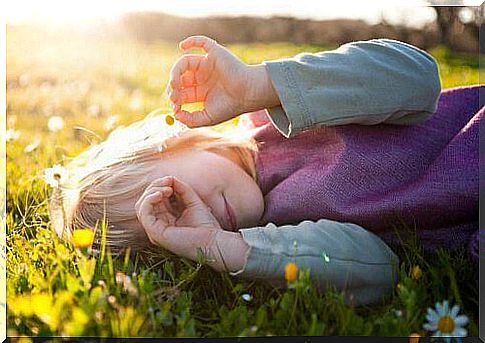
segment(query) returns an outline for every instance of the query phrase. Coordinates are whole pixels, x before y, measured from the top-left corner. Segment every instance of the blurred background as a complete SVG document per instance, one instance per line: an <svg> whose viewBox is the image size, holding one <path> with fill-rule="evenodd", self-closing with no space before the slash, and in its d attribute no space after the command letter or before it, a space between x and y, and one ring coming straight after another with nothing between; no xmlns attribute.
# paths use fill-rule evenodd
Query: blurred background
<svg viewBox="0 0 485 343"><path fill-rule="evenodd" d="M269 5L264 8L251 7L257 5L256 1L245 1L244 4L252 4L247 11L242 10L232 12L220 11L227 15L220 14L216 16L208 10L212 17L188 18L153 12L129 13L122 16L120 24L127 33L139 40L150 41L159 39L170 40L178 40L190 34L202 34L211 36L224 43L275 42L287 41L297 44L341 44L351 41L383 37L401 40L426 49L442 43L454 51L469 52L478 52L478 37L481 12L479 7L454 6L450 7L425 7L439 1L409 3L405 6L390 2L364 2L335 2L330 5L321 2L320 5L298 1L298 8L293 9Z"/></svg>
<svg viewBox="0 0 485 343"><path fill-rule="evenodd" d="M27 1L18 1L8 4L7 21L11 26L28 24L38 27L81 29L99 37L109 35L127 35L137 40L147 42L160 40L177 41L191 34L202 34L211 36L223 43L274 42L284 41L299 44L341 44L349 41L385 37L397 39L425 48L443 44L455 51L474 52L478 50L478 36L480 20L483 15L483 6L479 7L480 1L453 0L371 1L365 2L350 0L327 3L308 0L292 1L270 1L247 0L243 2L227 2L223 0L201 1L192 0L180 1L138 1L134 2L100 1L67 2L50 0L41 2Z"/></svg>

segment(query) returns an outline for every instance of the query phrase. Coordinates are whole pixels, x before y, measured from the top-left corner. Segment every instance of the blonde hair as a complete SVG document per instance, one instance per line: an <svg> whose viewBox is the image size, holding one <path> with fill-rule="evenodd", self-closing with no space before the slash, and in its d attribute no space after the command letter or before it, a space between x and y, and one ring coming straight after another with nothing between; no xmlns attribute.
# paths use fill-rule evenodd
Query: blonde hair
<svg viewBox="0 0 485 343"><path fill-rule="evenodd" d="M151 245L142 226L137 219L134 205L151 181L147 175L151 175L163 155L189 149L206 150L223 155L232 152L237 156L241 166L252 178L256 180L256 172L254 162L254 154L257 150L256 142L251 138L250 131L234 130L224 133L205 128L189 129L179 123L167 125L165 116L150 114L144 119L125 127L119 127L110 134L106 140L89 148L76 157L66 166L67 176L61 182L57 191L53 194L49 203L51 220L58 234L69 239L73 230L77 228L97 228L94 245L99 247L101 240L101 233L98 226L105 219L107 224L106 243L114 252L128 246L133 250L140 250Z"/></svg>

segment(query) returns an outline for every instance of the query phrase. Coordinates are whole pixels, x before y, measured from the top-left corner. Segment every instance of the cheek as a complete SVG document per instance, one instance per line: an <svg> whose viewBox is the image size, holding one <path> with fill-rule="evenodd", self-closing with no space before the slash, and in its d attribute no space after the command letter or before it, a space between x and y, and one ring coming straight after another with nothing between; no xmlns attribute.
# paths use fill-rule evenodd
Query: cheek
<svg viewBox="0 0 485 343"><path fill-rule="evenodd" d="M241 219L240 226L250 227L258 225L264 211L264 199L260 189L254 181L251 179L245 183L240 185L239 190L239 200L238 204L240 208L239 211L242 217Z"/></svg>

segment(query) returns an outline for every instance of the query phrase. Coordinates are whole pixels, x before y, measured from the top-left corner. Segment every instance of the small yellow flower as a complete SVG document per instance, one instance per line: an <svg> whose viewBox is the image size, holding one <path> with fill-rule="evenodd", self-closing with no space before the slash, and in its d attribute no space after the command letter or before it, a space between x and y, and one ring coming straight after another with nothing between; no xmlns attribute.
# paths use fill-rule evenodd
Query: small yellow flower
<svg viewBox="0 0 485 343"><path fill-rule="evenodd" d="M166 124L170 126L174 125L175 121L174 117L170 115L167 115L165 118L165 120Z"/></svg>
<svg viewBox="0 0 485 343"><path fill-rule="evenodd" d="M288 282L292 282L296 280L297 278L298 268L296 264L291 262L290 262L286 264L285 269L285 278Z"/></svg>
<svg viewBox="0 0 485 343"><path fill-rule="evenodd" d="M417 333L412 333L409 337L409 343L418 343L419 341L421 336Z"/></svg>
<svg viewBox="0 0 485 343"><path fill-rule="evenodd" d="M86 248L90 247L93 243L94 237L94 231L90 229L76 229L78 230L74 230L72 236L71 240L73 244L76 248Z"/></svg>
<svg viewBox="0 0 485 343"><path fill-rule="evenodd" d="M422 271L420 267L417 265L416 265L412 267L411 272L411 278L416 281L420 279L422 275Z"/></svg>

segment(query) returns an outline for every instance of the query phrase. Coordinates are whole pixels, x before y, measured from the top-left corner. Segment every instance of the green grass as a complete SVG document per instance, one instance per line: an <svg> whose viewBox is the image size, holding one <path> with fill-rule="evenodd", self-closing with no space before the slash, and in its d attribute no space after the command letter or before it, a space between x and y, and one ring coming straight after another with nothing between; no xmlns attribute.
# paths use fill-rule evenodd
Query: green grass
<svg viewBox="0 0 485 343"><path fill-rule="evenodd" d="M398 252L400 259L400 285L386 304L356 308L344 305L342 297L336 290L322 294L311 283L305 272L290 289L277 289L265 284L232 278L226 274L214 272L202 263L190 262L162 252L148 252L143 255L122 255L116 258L107 253L95 259L74 249L69 243L60 241L50 228L46 200L50 191L42 179L42 170L77 154L88 146L106 137L109 132L104 126L106 119L113 114L119 115L119 124L132 123L157 107L169 113L168 101L163 92L170 67L180 54L174 43L138 44L125 40L94 39L68 33L64 36L10 27L7 33L7 126L20 131L20 137L7 144L7 335L50 336L162 337L187 336L205 337L287 335L381 335L406 336L414 332L425 334L422 327L426 310L438 301L448 300L461 306L460 312L470 316L469 335L476 336L478 319L478 265L471 263L463 249L452 252L440 251L430 256L424 254L418 241L410 240ZM430 51L439 61L443 87L448 87L478 83L478 58L473 56L457 56L442 48ZM333 47L301 46L280 43L230 46L232 50L248 63L288 56L304 51L317 51ZM47 121L51 115L61 115L65 121L65 127L55 134L47 129ZM413 279L409 271L416 265L423 269L421 278ZM26 152L25 147L37 138L41 143L32 151ZM251 301L244 301L242 294L251 294ZM77 125L90 131L76 129Z"/></svg>

